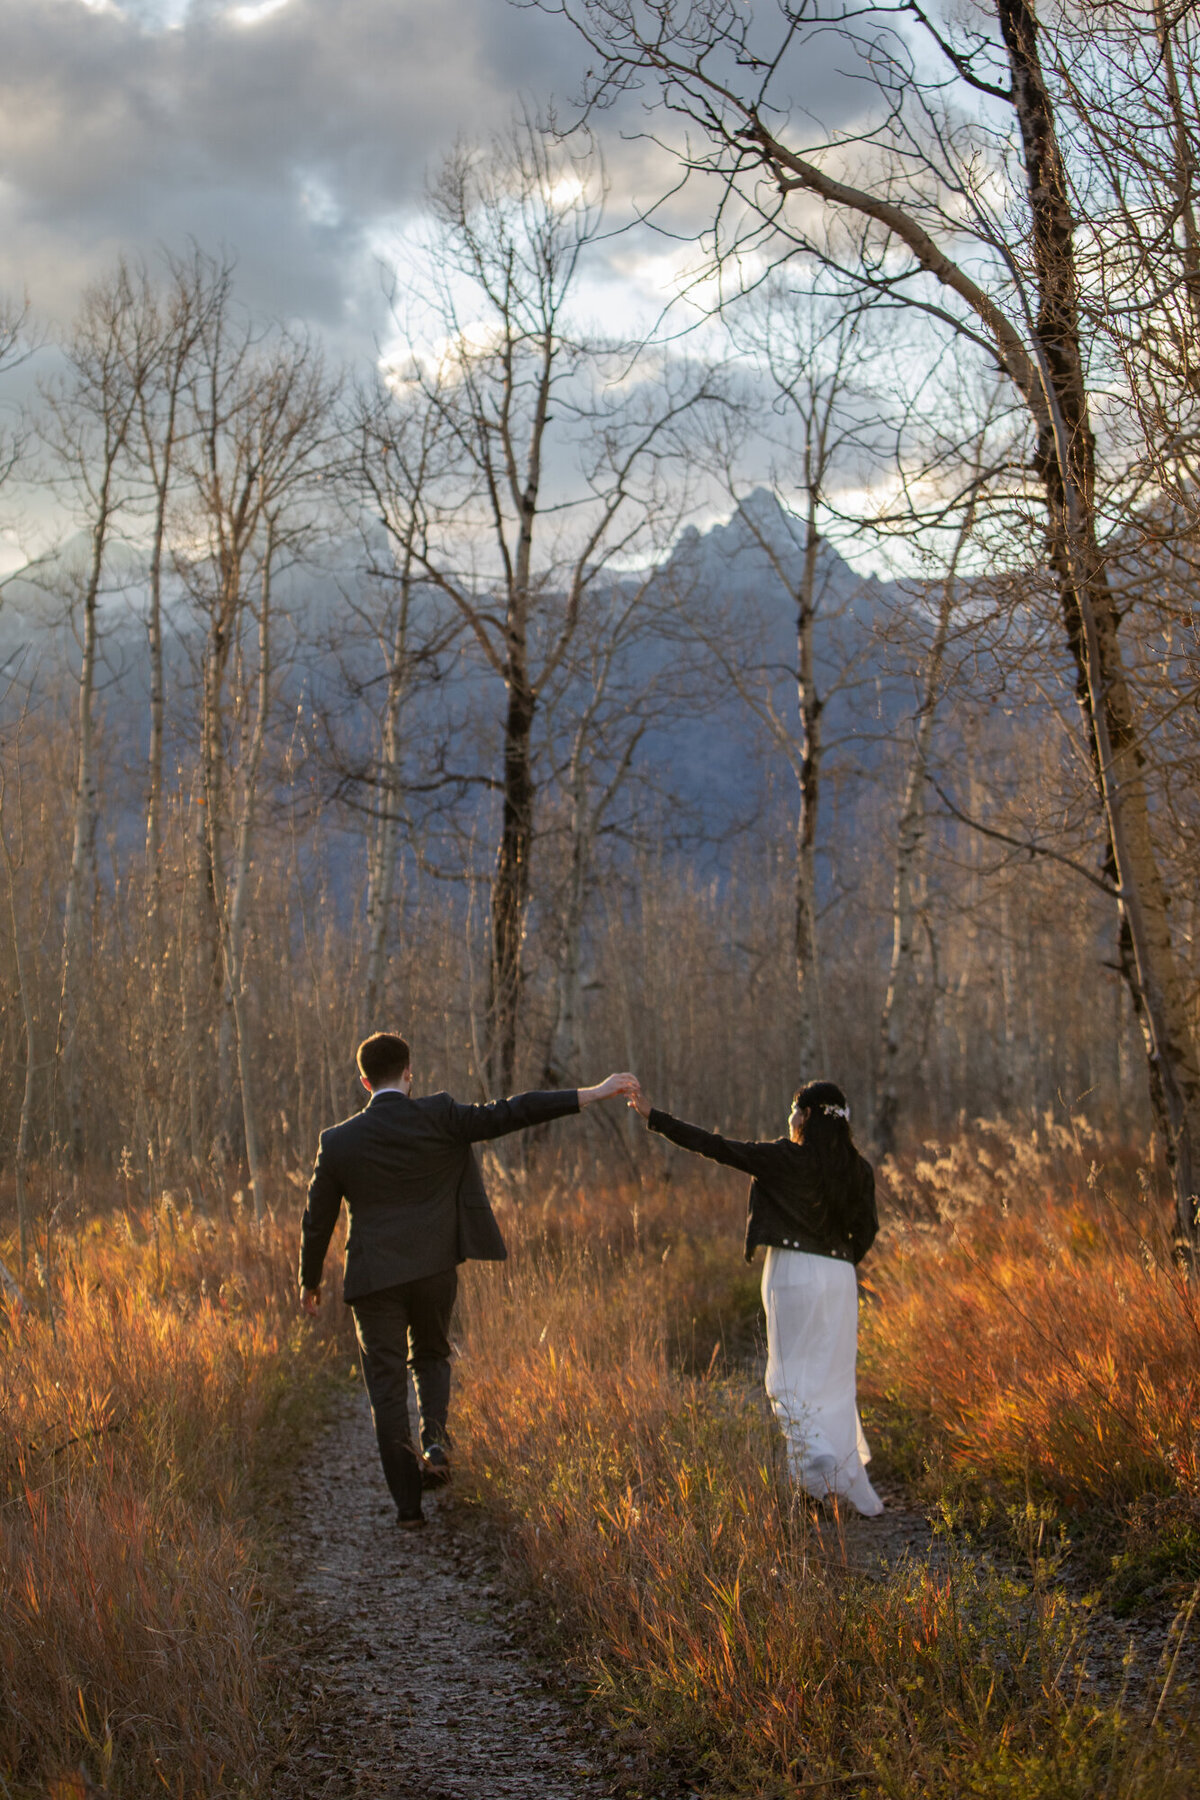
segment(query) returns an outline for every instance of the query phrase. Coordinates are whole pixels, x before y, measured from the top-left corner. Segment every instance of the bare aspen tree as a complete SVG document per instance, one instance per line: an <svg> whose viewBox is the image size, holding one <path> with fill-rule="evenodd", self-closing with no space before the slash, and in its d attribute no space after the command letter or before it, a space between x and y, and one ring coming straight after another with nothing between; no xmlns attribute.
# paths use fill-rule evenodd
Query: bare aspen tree
<svg viewBox="0 0 1200 1800"><path fill-rule="evenodd" d="M563 839L559 877L542 896L552 948L552 995L542 1078L548 1087L568 1085L582 1078L585 1056L585 941L589 914L596 896L598 851L605 832L620 830L623 842L637 838L636 808L628 804L639 751L648 730L667 731L699 688L685 658L673 650L664 656L657 568L653 563L643 575L614 580L576 636L557 691L546 696L546 760L551 766L544 782L554 809L545 833ZM675 505L655 520L657 541L666 542L678 517Z"/></svg>
<svg viewBox="0 0 1200 1800"><path fill-rule="evenodd" d="M26 826L20 750L21 717L0 742L0 844L7 880L8 913L24 1039L24 1070L17 1136L14 1151L14 1171L18 1220L19 1274L24 1281L30 1245L30 1214L27 1182L34 1121L35 1088L37 1071L37 1042L32 974L24 945L29 922L22 914L19 878L26 861Z"/></svg>
<svg viewBox="0 0 1200 1800"><path fill-rule="evenodd" d="M875 1119L875 1141L880 1152L887 1155L896 1149L901 1090L901 1071L905 1054L912 1055L911 1015L914 985L930 756L937 706L942 693L943 670L958 594L959 563L973 526L979 488L969 488L959 527L941 583L928 653L922 673L920 698L913 722L912 743L897 829L893 905L893 935L887 987L880 1024L881 1053Z"/></svg>
<svg viewBox="0 0 1200 1800"><path fill-rule="evenodd" d="M553 1013L543 1079L547 1087L556 1088L579 1080L583 1062L583 945L593 856L597 834L634 757L641 732L636 729L628 736L621 759L609 782L595 796L588 790L592 747L589 728L593 722L588 708L579 720L572 744L566 777L569 852L561 926L561 947L555 972ZM597 701L602 690L598 682L595 692Z"/></svg>
<svg viewBox="0 0 1200 1800"><path fill-rule="evenodd" d="M420 592L429 550L429 510L448 459L442 410L415 391L395 393L382 381L374 392L360 397L353 429L357 450L354 487L386 534L387 555L369 554L367 568L381 610L369 621L383 667L383 689L376 725L377 738L371 767L358 777L372 797L367 869L367 957L363 1021L372 1030L383 995L402 826L409 819L404 771L414 765L407 708L423 677L437 673L439 659L461 629L461 620L434 617L430 594ZM354 690L361 698L367 684L356 680Z"/></svg>
<svg viewBox="0 0 1200 1800"><path fill-rule="evenodd" d="M230 269L194 250L187 257L164 256L160 269L137 263L122 270L128 285L127 318L117 336L117 347L135 403L121 464L126 497L124 529L134 553L144 557L148 709L148 736L144 797L145 816L144 865L140 885L147 923L142 962L149 978L135 1013L143 1075L135 1085L135 1115L128 1140L151 1160L167 1134L163 1101L180 1061L177 1045L181 1025L185 1041L189 1034L191 996L187 988L168 996L165 961L169 936L163 915L165 784L164 758L167 724L166 660L167 586L172 571L171 512L179 482L179 453L188 413L187 400L201 334L213 315L228 305Z"/></svg>
<svg viewBox="0 0 1200 1800"><path fill-rule="evenodd" d="M555 969L553 1011L543 1078L549 1088L580 1081L584 1060L583 964L585 931L597 840L630 769L649 720L645 713L631 721L615 763L602 783L595 783L597 715L602 706L612 651L602 652L591 701L578 719L572 740L566 778L568 856L563 909L560 922L560 947Z"/></svg>
<svg viewBox="0 0 1200 1800"><path fill-rule="evenodd" d="M695 618L703 641L729 683L767 729L795 779L794 902L791 947L797 996L795 1066L813 1071L827 1062L818 921L817 847L824 752L823 716L832 691L850 686L854 678L855 646L833 644L846 602L831 602L821 551L830 517L831 483L865 448L868 432L862 405L862 371L871 354L869 334L860 315L821 295L776 278L727 318L734 351L748 367L747 388L736 409L726 405L715 418L704 458L719 490L735 503L743 550L751 550L763 572L790 599L795 616L794 713L780 707L777 669L747 642L745 621L705 620L704 596ZM825 693L818 672L818 621L823 619L826 638Z"/></svg>
<svg viewBox="0 0 1200 1800"><path fill-rule="evenodd" d="M429 196L437 229L424 266L425 301L436 342L392 371L422 393L457 452L455 474L441 483L436 505L439 528L416 558L470 633L484 666L504 686L499 842L491 888L491 954L487 1039L490 1082L506 1092L514 1085L535 815L534 728L542 691L566 657L584 610L614 556L627 550L639 531L638 492L673 423L693 401L688 377L657 366L652 380L629 379L630 348L583 334L572 312L586 252L602 227L603 178L591 147L564 146L525 117L483 151L463 145L444 163Z"/></svg>
<svg viewBox="0 0 1200 1800"><path fill-rule="evenodd" d="M129 269L121 263L111 280L89 290L65 350L66 378L46 396L48 438L55 469L87 528L86 561L69 600L79 646L71 857L64 912L56 1066L61 1076L68 1155L77 1164L84 1158L85 1142L77 1042L81 990L86 975L96 874L95 859L98 814L96 722L95 710L100 661L100 610L109 553L120 512L127 503L127 451L139 398L149 373L153 349L137 311Z"/></svg>
<svg viewBox="0 0 1200 1800"><path fill-rule="evenodd" d="M285 562L296 559L319 522L318 490L328 451L334 388L312 343L281 334L259 344L250 329L221 310L202 334L201 367L192 385L193 420L189 429L188 467L195 490L196 524L208 550L185 574L205 623L201 736L201 777L207 874L221 960L222 996L218 1036L226 1035L236 1059L242 1133L256 1217L264 1214L265 1192L251 1022L249 931L251 891L268 775L267 758L280 656L273 587Z"/></svg>
<svg viewBox="0 0 1200 1800"><path fill-rule="evenodd" d="M1108 578L1098 497L1092 397L1083 340L1081 282L1074 209L1086 217L1087 193L1072 187L1061 142L1059 106L1070 102L1051 90L1038 20L1030 0L999 0L974 31L942 28L911 4L854 15L781 3L773 43L762 20L727 1L637 12L610 0L567 0L560 10L584 33L598 60L589 89L597 102L630 85L654 80L665 103L700 129L706 150L687 159L716 175L728 197L720 216L732 216L734 193L750 208L767 251L811 254L836 266L849 286L919 309L993 358L1027 407L1047 518L1048 558L1057 578L1064 637L1074 668L1117 885L1131 988L1144 1028L1149 1073L1175 1189L1178 1236L1193 1256L1200 1245L1200 1058L1156 843L1142 736L1122 646L1121 611ZM811 146L796 136L776 102L796 54L834 25L880 97L879 117L849 145L835 138ZM902 16L918 22L942 70L923 79L897 27ZM992 109L980 123L979 95Z"/></svg>
<svg viewBox="0 0 1200 1800"><path fill-rule="evenodd" d="M970 552L980 514L1001 503L996 487L1012 469L1019 471L1019 451L1000 441L1006 421L1002 390L994 387L981 398L955 383L943 403L951 416L935 433L925 471L905 471L914 510L905 523L930 537L952 535L939 578L927 582L936 598L929 602L909 591L906 628L911 635L914 622L928 613L928 638L919 660L917 705L911 721L911 737L896 835L892 913L892 947L881 1020L874 1132L877 1148L886 1155L896 1149L905 1062L911 1077L917 1062L913 1020L927 830L927 801L937 709L953 672L946 667L960 603L960 567ZM925 486L934 489L923 517L913 491ZM985 593L972 595L973 624L985 607ZM978 420L974 440L963 442L963 425ZM939 551L930 545L930 570ZM961 629L970 637L971 622Z"/></svg>
<svg viewBox="0 0 1200 1800"><path fill-rule="evenodd" d="M195 250L188 258L168 257L164 280L157 283L145 267L138 272L134 302L143 320L137 338L144 346L149 365L138 384L137 423L130 446L136 474L148 489L150 512L146 622L149 656L149 731L146 803L146 860L149 907L155 964L161 955L165 691L164 640L164 579L170 560L168 525L193 361L206 328L228 305L232 270Z"/></svg>
<svg viewBox="0 0 1200 1800"><path fill-rule="evenodd" d="M539 689L531 663L530 629L544 575L534 561L551 404L580 359L570 335L567 308L582 252L600 228L601 206L593 185L528 122L485 157L463 145L444 165L431 196L448 270L472 285L472 304L481 305L487 322L476 331L448 282L441 288L441 312L453 367L426 384L429 401L444 408L447 427L463 446L472 494L480 497L499 563L499 613L492 613L488 595L453 578L429 555L423 564L460 610L488 664L504 683L502 823L492 890L492 944L488 1032L490 1077L505 1092L513 1087L534 821L533 728ZM575 624L569 615L558 634L560 658Z"/></svg>
<svg viewBox="0 0 1200 1800"><path fill-rule="evenodd" d="M9 680L0 703L0 711L9 715L0 743L0 848L7 878L8 916L24 1045L22 1088L14 1153L14 1179L17 1205L19 1276L23 1282L29 1253L31 1224L28 1188L28 1170L34 1127L38 1048L33 971L26 945L31 922L19 890L19 877L25 866L27 834L21 740L29 713L30 683L27 670L20 668ZM23 338L29 310L0 301L0 372L9 372L27 353ZM27 441L24 429L10 429L0 433L0 488L17 470ZM19 703L12 715L19 676L25 680ZM3 1270L0 1280L8 1290L12 1279ZM23 1302L19 1287L15 1289L18 1303Z"/></svg>

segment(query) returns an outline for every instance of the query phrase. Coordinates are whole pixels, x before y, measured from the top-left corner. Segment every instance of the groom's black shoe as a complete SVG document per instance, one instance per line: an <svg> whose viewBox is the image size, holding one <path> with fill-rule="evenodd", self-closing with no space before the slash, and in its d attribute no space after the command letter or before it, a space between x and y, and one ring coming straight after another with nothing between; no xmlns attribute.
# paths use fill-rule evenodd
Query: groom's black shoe
<svg viewBox="0 0 1200 1800"><path fill-rule="evenodd" d="M443 1446L436 1444L427 1447L422 1459L421 1470L422 1487L428 1489L447 1485L451 1479L451 1471L448 1456Z"/></svg>
<svg viewBox="0 0 1200 1800"><path fill-rule="evenodd" d="M398 1528L407 1531L418 1529L424 1526L426 1522L422 1513L409 1514L397 1512L396 1523Z"/></svg>

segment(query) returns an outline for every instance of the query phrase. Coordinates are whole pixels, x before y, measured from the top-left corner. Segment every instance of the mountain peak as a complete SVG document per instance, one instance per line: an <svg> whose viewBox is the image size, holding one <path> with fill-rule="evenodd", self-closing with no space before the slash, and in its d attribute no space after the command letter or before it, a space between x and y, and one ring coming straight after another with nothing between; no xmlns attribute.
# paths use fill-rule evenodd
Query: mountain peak
<svg viewBox="0 0 1200 1800"><path fill-rule="evenodd" d="M729 516L703 529L691 524L682 531L663 567L663 574L674 583L733 599L752 592L761 598L796 596L803 578L806 520L786 507L774 490L760 485L742 498ZM821 538L817 553L818 599L851 606L877 593L877 579L858 575L827 539Z"/></svg>

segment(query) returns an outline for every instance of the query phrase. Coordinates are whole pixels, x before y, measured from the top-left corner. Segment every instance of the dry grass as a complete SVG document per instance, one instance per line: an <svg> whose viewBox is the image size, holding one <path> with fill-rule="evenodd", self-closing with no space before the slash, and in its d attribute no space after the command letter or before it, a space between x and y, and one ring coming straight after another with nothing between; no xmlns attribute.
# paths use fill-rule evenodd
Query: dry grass
<svg viewBox="0 0 1200 1800"><path fill-rule="evenodd" d="M283 1468L316 1414L312 1403L324 1360L302 1341L293 1296L294 1222L257 1231L236 1208L219 1221L167 1203L150 1213L115 1210L68 1234L51 1233L49 1278L36 1309L6 1321L0 1360L0 1791L13 1796L85 1794L211 1796L254 1790L271 1754L271 1686L262 1651L264 1616L247 1516L256 1484L273 1462Z"/></svg>
<svg viewBox="0 0 1200 1800"><path fill-rule="evenodd" d="M705 1229L692 1239L690 1208L678 1198L643 1227L636 1249L624 1242L630 1200L576 1199L577 1241L548 1247L535 1230L506 1269L469 1277L459 1423L476 1493L510 1520L518 1553L605 1703L636 1730L651 1759L668 1755L717 1793L794 1795L828 1782L833 1790L907 1796L1180 1796L1193 1793L1200 1743L1179 1676L1163 1698L1165 1669L1131 1668L1124 1694L1102 1700L1081 1680L1088 1614L1056 1585L1053 1563L1033 1554L1026 1578L999 1573L953 1542L933 1562L869 1580L825 1555L808 1512L786 1488L769 1419L742 1377L690 1372L671 1351L686 1334L691 1297L705 1289L712 1330L723 1296L730 1329L743 1331L748 1293L738 1260L740 1195L729 1193L719 1225L712 1183L695 1189ZM976 1396L971 1477L997 1483L1028 1469L1012 1448L1053 1427L1072 1441L1072 1481L1084 1480L1113 1392L1094 1372L1110 1363L1102 1333L1105 1292L1136 1281L1136 1304L1165 1317L1152 1354L1143 1342L1134 1374L1113 1377L1122 1390L1164 1389L1142 1403L1138 1433L1168 1418L1181 1428L1193 1351L1170 1331L1188 1318L1188 1297L1165 1272L1089 1238L1097 1291L1077 1306L1078 1267L1046 1243L1084 1230L1086 1189L1033 1221L999 1217L958 1246L949 1224L910 1230L876 1262L881 1299L867 1329L870 1365L911 1396L938 1371L939 1392ZM1014 1281L1029 1278L1035 1316L1051 1316L1080 1369L1069 1428L1042 1387L1036 1337L1012 1303ZM930 1441L959 1442L966 1408L937 1420L924 1393ZM1026 1356L1029 1378L998 1396L988 1371L999 1356L1018 1369ZM1090 1478L1115 1504L1126 1480L1123 1466ZM1137 1326L1113 1339L1113 1357L1130 1354ZM1042 1173L1061 1184L1064 1172L1042 1160Z"/></svg>
<svg viewBox="0 0 1200 1800"><path fill-rule="evenodd" d="M883 1423L889 1455L909 1483L932 1501L949 1495L980 1515L1030 1499L1052 1507L1068 1531L1094 1538L1093 1571L1118 1602L1132 1602L1138 1582L1178 1598L1200 1574L1200 1321L1196 1292L1172 1261L1167 1215L1146 1171L1094 1160L1100 1149L1080 1133L1045 1127L1033 1144L999 1124L981 1125L967 1138L890 1172L898 1203L871 1276L875 1297L863 1334L863 1392Z"/></svg>
<svg viewBox="0 0 1200 1800"><path fill-rule="evenodd" d="M508 1181L510 1263L465 1274L457 1412L463 1486L504 1517L554 1632L645 1759L647 1792L670 1760L719 1795L885 1794L898 1799L1178 1800L1193 1793L1200 1752L1183 1648L1164 1694L1165 1667L1132 1666L1122 1694L1095 1692L1080 1677L1090 1617L1032 1541L1027 1575L996 1572L952 1533L935 1560L870 1579L844 1567L787 1488L770 1419L741 1359L754 1339L757 1273L740 1262L741 1183L702 1172L683 1182L595 1186L558 1175ZM276 1725L268 1624L250 1523L314 1419L324 1356L293 1314L294 1210L259 1234L235 1210L217 1221L164 1206L154 1215L113 1211L58 1243L40 1314L9 1322L0 1372L0 1773L13 1800L45 1795L268 1795ZM1032 1145L992 1128L889 1174L896 1202L871 1278L876 1298L863 1317L868 1427L931 1504L1117 1522L1130 1557L1130 1521L1139 1517L1182 1594L1179 1526L1196 1508L1197 1333L1194 1301L1158 1248L1155 1207L1130 1173L1121 1206L1088 1173L1095 1147L1067 1138Z"/></svg>

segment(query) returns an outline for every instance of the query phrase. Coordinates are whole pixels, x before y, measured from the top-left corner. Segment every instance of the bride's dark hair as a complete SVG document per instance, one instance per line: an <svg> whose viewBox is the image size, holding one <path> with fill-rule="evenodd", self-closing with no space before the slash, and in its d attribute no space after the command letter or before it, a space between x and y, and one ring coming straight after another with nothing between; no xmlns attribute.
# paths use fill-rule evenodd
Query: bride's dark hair
<svg viewBox="0 0 1200 1800"><path fill-rule="evenodd" d="M850 1195L850 1183L858 1158L850 1130L848 1102L841 1088L834 1082L819 1080L807 1084L795 1093L792 1106L808 1112L801 1126L801 1142L814 1153L819 1201L827 1223L838 1220Z"/></svg>

